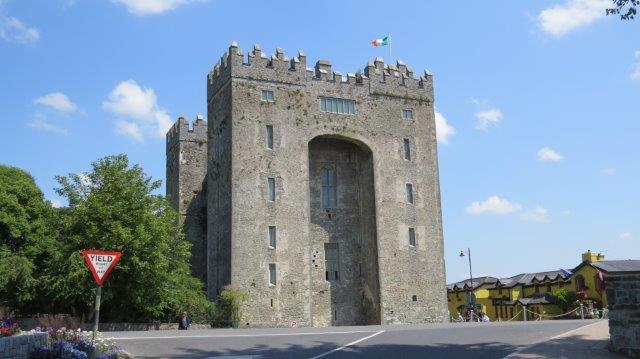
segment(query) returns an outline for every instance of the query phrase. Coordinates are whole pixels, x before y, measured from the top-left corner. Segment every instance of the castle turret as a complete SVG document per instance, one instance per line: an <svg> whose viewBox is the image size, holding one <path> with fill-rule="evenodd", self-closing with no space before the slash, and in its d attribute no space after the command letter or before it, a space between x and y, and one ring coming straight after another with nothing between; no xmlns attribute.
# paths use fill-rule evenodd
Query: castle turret
<svg viewBox="0 0 640 359"><path fill-rule="evenodd" d="M206 189L205 182L207 166L207 122L198 114L196 121L190 126L189 121L182 116L178 118L177 122L170 128L166 135L166 194L175 210L180 214L180 224L184 226L184 232L187 239L192 245L191 251L192 255L191 264L193 275L206 282L206 222L207 216L206 211Z"/></svg>

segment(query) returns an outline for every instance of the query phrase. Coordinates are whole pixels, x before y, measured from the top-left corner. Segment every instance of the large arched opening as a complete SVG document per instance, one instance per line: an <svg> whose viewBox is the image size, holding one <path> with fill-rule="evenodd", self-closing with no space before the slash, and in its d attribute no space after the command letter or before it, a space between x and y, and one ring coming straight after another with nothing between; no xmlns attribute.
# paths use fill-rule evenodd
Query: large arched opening
<svg viewBox="0 0 640 359"><path fill-rule="evenodd" d="M373 160L372 150L362 142L338 136L319 136L309 141L309 182L310 212L309 235L312 258L311 299L313 325L318 326L380 324L380 303L377 246Z"/></svg>

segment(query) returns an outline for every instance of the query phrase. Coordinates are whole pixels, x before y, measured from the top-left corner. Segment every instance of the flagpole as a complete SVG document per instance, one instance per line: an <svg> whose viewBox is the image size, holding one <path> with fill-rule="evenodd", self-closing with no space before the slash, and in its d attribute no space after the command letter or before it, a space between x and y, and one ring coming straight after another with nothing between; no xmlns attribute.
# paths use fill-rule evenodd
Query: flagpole
<svg viewBox="0 0 640 359"><path fill-rule="evenodd" d="M391 33L388 34L389 51L389 60L391 64L392 62L392 52L391 45L392 47L391 42Z"/></svg>

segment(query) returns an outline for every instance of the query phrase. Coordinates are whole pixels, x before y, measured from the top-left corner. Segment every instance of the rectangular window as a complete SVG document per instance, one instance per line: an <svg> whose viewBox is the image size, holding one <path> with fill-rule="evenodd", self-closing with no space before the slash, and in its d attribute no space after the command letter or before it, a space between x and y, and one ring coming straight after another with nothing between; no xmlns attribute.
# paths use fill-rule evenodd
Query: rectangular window
<svg viewBox="0 0 640 359"><path fill-rule="evenodd" d="M273 126L271 125L266 125L266 145L268 149L273 149Z"/></svg>
<svg viewBox="0 0 640 359"><path fill-rule="evenodd" d="M261 101L272 102L274 102L274 92L269 90L262 90L261 93Z"/></svg>
<svg viewBox="0 0 640 359"><path fill-rule="evenodd" d="M415 228L413 228L409 227L409 244L411 247L415 247L416 245L416 232Z"/></svg>
<svg viewBox="0 0 640 359"><path fill-rule="evenodd" d="M275 178L269 177L268 180L268 197L269 201L275 201Z"/></svg>
<svg viewBox="0 0 640 359"><path fill-rule="evenodd" d="M276 227L274 226L269 226L268 229L268 239L269 247L271 248L275 248L276 246Z"/></svg>
<svg viewBox="0 0 640 359"><path fill-rule="evenodd" d="M327 97L320 97L320 110L323 112L327 112L339 114L346 114L355 115L355 101L353 100L335 98Z"/></svg>
<svg viewBox="0 0 640 359"><path fill-rule="evenodd" d="M276 264L274 263L270 263L269 266L269 284L272 285L276 285Z"/></svg>
<svg viewBox="0 0 640 359"><path fill-rule="evenodd" d="M321 178L321 200L323 208L337 208L337 181L336 174L334 169L330 167L323 167L320 172Z"/></svg>
<svg viewBox="0 0 640 359"><path fill-rule="evenodd" d="M406 183L405 188L405 197L406 203L413 204L413 188L411 183Z"/></svg>
<svg viewBox="0 0 640 359"><path fill-rule="evenodd" d="M404 140L403 138L404 155L404 159L407 160L411 160L411 156L410 141L408 138L405 138Z"/></svg>
<svg viewBox="0 0 640 359"><path fill-rule="evenodd" d="M324 247L325 251L325 279L328 281L335 281L339 280L339 251L338 244L334 243L325 243Z"/></svg>
<svg viewBox="0 0 640 359"><path fill-rule="evenodd" d="M402 111L402 115L403 119L407 119L409 120L413 119L413 110L409 109L403 109Z"/></svg>
<svg viewBox="0 0 640 359"><path fill-rule="evenodd" d="M409 244L411 247L415 247L416 245L415 229L410 227L409 229L408 227L408 234Z"/></svg>

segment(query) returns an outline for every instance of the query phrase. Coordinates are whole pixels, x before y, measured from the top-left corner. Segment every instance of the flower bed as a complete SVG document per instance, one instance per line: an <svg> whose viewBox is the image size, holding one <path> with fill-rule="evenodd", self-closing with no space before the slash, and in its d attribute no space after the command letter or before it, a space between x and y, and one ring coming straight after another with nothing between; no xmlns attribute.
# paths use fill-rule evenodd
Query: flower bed
<svg viewBox="0 0 640 359"><path fill-rule="evenodd" d="M10 337L20 332L20 327L19 323L9 316L4 316L0 321L0 338L6 337Z"/></svg>
<svg viewBox="0 0 640 359"><path fill-rule="evenodd" d="M39 346L30 351L28 359L56 359L60 358L71 359L86 359L90 358L103 359L124 359L131 358L131 356L116 346L113 340L104 338L98 333L96 340L92 341L92 332L79 330L47 328L45 329L37 328L27 333L45 333L48 337L48 344Z"/></svg>

